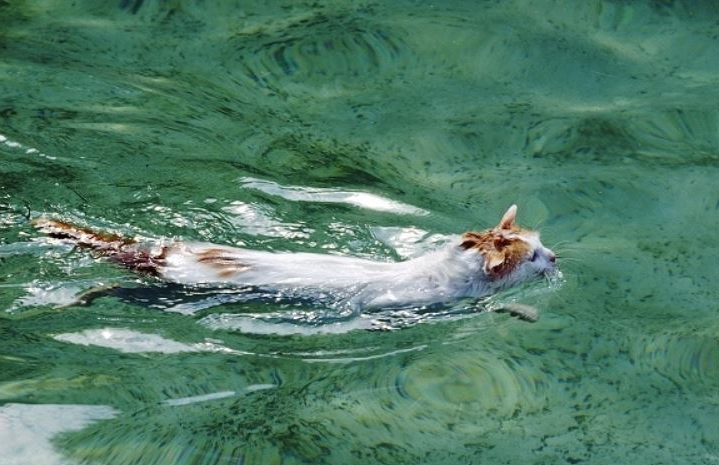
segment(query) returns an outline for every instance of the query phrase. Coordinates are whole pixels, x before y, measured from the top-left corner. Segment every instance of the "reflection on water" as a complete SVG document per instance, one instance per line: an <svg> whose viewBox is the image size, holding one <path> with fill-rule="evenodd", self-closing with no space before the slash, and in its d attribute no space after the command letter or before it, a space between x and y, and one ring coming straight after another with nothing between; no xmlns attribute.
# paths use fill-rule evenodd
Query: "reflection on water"
<svg viewBox="0 0 719 465"><path fill-rule="evenodd" d="M126 353L137 353L156 352L168 354L206 350L232 353L230 349L212 343L194 344L186 344L164 338L155 334L147 334L122 328L105 328L80 332L59 334L54 336L56 340L85 346L89 345L114 349Z"/></svg>
<svg viewBox="0 0 719 465"><path fill-rule="evenodd" d="M268 207L259 206L238 201L234 201L222 209L231 215L230 222L241 229L248 234L278 237L289 239L308 238L313 231L312 229L300 223L288 224L282 222L274 217Z"/></svg>
<svg viewBox="0 0 719 465"><path fill-rule="evenodd" d="M82 1L0 2L0 444L3 463L221 464L454 463L718 463L719 455L716 388L719 378L716 269L719 196L716 187L719 146L717 10L714 1L463 2L179 2L124 0L104 3ZM393 309L353 316L271 295L249 299L242 291L175 288L132 274L96 257L40 239L28 220L46 214L130 236L208 241L262 250L320 252L383 260L407 259L442 245L450 235L489 226L512 202L520 205L520 224L541 229L543 242L558 251L563 277L518 288L483 301L426 309ZM540 318L533 324L494 310L513 305L537 308Z"/></svg>
<svg viewBox="0 0 719 465"><path fill-rule="evenodd" d="M24 465L30 463L40 465L55 465L63 463L67 463L53 445L51 441L61 433L77 431L97 421L111 419L119 413L106 406L78 405L36 405L7 403L0 408L0 436L3 440L0 444L0 454L3 458L3 463L10 465Z"/></svg>
<svg viewBox="0 0 719 465"><path fill-rule="evenodd" d="M310 188L298 186L281 186L273 182L250 178L241 178L243 187L256 189L271 195L276 195L288 200L321 203L343 203L371 210L401 214L425 215L429 212L419 208L369 193L356 191L346 191L330 188Z"/></svg>

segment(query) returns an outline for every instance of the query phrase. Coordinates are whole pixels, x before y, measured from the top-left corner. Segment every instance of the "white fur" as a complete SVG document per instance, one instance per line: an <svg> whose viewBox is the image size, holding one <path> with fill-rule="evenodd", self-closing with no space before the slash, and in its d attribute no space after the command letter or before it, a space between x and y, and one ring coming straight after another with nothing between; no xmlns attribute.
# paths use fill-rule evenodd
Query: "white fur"
<svg viewBox="0 0 719 465"><path fill-rule="evenodd" d="M379 262L356 258L310 253L275 253L235 248L203 243L178 243L168 247L164 264L159 270L161 278L186 285L237 286L253 286L269 292L327 300L339 305L346 305L353 309L388 307L419 306L445 302L467 297L480 297L554 269L554 263L548 258L554 255L540 243L538 235L522 238L530 244L532 251L511 273L500 279L492 278L483 271L483 257L474 249L465 250L459 247L459 237L447 246L414 259L401 262ZM246 268L229 276L224 273L227 269L199 260L203 253L220 249L226 263ZM538 253L534 261L528 261L536 249Z"/></svg>
<svg viewBox="0 0 719 465"><path fill-rule="evenodd" d="M528 244L526 256L512 259L512 269L499 274L485 271L484 258L476 247L461 247L461 237L437 250L403 262L379 262L357 258L311 253L277 253L243 249L205 243L179 242L168 244L157 242L149 244L123 240L117 236L100 234L62 222L40 218L35 223L41 230L64 241L97 250L130 268L156 273L165 280L187 285L203 285L218 287L256 288L261 294L314 299L336 306L353 309L419 306L447 302L462 298L477 298L554 270L555 255L542 245L537 233L512 229L517 206L511 206L493 232L513 241L518 239Z"/></svg>

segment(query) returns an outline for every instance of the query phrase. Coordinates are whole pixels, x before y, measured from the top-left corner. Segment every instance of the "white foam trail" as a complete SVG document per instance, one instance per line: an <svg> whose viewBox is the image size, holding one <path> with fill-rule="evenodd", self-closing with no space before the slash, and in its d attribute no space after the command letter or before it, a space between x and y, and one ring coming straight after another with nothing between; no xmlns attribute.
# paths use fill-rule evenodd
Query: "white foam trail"
<svg viewBox="0 0 719 465"><path fill-rule="evenodd" d="M437 234L429 235L427 231L417 228L387 227L382 227L376 226L370 228L371 233L377 240L394 249L397 254L403 258L414 258L436 249L450 241L452 236Z"/></svg>
<svg viewBox="0 0 719 465"><path fill-rule="evenodd" d="M274 384L255 384L246 387L239 391L224 391L207 394L174 399L169 399L164 401L165 405L178 406L187 405L196 403L222 399L235 396L242 396L252 392L269 389L273 389L278 386Z"/></svg>
<svg viewBox="0 0 719 465"><path fill-rule="evenodd" d="M5 135L0 134L0 144L2 144L9 148L23 150L25 155L34 155L56 161L57 157L51 156L41 152L35 148L29 147L29 148L18 142L8 139Z"/></svg>
<svg viewBox="0 0 719 465"><path fill-rule="evenodd" d="M291 322L264 321L263 318L281 317L282 315L263 314L259 315L213 314L200 319L198 323L212 330L238 331L244 333L252 334L303 335L330 334L339 334L357 330L364 330L373 328L373 321L362 316L345 321L332 322L316 325L309 325Z"/></svg>
<svg viewBox="0 0 719 465"><path fill-rule="evenodd" d="M404 349L398 349L393 351L377 354L365 356L346 357L336 358L306 358L302 360L311 363L350 363L358 361L363 361L383 358L406 353L425 350L427 346L425 344Z"/></svg>
<svg viewBox="0 0 719 465"><path fill-rule="evenodd" d="M169 399L164 401L165 404L172 406L179 406L214 400L223 399L237 395L235 391L223 391L219 392L201 395L187 397L175 399Z"/></svg>
<svg viewBox="0 0 719 465"><path fill-rule="evenodd" d="M414 206L380 196L375 194L358 191L345 191L333 188L314 188L298 186L283 186L273 182L244 176L240 181L244 187L256 189L268 194L278 196L293 201L325 203L337 203L348 204L358 207L378 211L398 214L429 215L428 211Z"/></svg>
<svg viewBox="0 0 719 465"><path fill-rule="evenodd" d="M230 222L246 233L254 235L260 235L272 237L280 237L289 239L304 238L308 238L313 231L301 224L283 223L272 216L272 212L267 208L239 201L235 201L222 209L230 215Z"/></svg>
<svg viewBox="0 0 719 465"><path fill-rule="evenodd" d="M172 354L186 352L219 352L237 355L246 355L246 352L238 351L213 342L208 342L188 344L168 339L156 334L144 333L123 328L108 328L86 330L79 332L56 334L53 339L64 342L87 346L95 346L113 349L125 353L157 353Z"/></svg>
<svg viewBox="0 0 719 465"><path fill-rule="evenodd" d="M54 284L48 283L44 284L34 283L24 287L27 294L15 300L5 312L12 312L26 307L45 306L52 306L55 308L59 308L75 304L86 288L87 283L62 283Z"/></svg>
<svg viewBox="0 0 719 465"><path fill-rule="evenodd" d="M27 242L19 242L4 244L0 245L0 257L17 255L22 254L34 254L39 255L47 252L48 248L53 246L55 244L50 244L49 241L34 240Z"/></svg>
<svg viewBox="0 0 719 465"><path fill-rule="evenodd" d="M0 407L0 455L3 465L65 465L70 463L62 457L60 453L55 450L52 444L52 439L60 433L78 431L98 420L111 419L119 413L109 406L76 405L34 404L17 404L9 403Z"/></svg>
<svg viewBox="0 0 719 465"><path fill-rule="evenodd" d="M79 332L58 334L53 338L59 341L88 346L90 345L114 349L126 353L160 352L166 354L198 351L193 346L161 337L155 334L150 334L119 328L103 328L87 330Z"/></svg>

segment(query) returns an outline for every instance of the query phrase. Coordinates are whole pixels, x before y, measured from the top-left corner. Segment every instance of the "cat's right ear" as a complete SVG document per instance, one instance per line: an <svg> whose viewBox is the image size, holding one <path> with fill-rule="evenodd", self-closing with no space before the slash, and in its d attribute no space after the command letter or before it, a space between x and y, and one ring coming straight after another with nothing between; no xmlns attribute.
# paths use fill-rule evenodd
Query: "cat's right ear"
<svg viewBox="0 0 719 465"><path fill-rule="evenodd" d="M499 223L496 229L511 229L514 224L516 218L517 208L516 204L512 204L509 208L505 213Z"/></svg>

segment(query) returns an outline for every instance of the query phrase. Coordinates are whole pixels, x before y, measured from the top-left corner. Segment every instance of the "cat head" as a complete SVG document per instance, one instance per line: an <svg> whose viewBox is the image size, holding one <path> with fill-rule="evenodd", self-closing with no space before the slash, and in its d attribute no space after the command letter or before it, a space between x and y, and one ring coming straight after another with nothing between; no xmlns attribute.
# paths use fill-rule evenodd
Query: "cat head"
<svg viewBox="0 0 719 465"><path fill-rule="evenodd" d="M488 280L503 285L526 280L539 275L547 274L556 270L556 255L541 243L538 232L524 229L515 224L517 209L516 205L512 205L503 216L498 225L493 228L480 232L467 232L463 234L460 244L460 248L467 252L478 253L483 260L482 270Z"/></svg>

